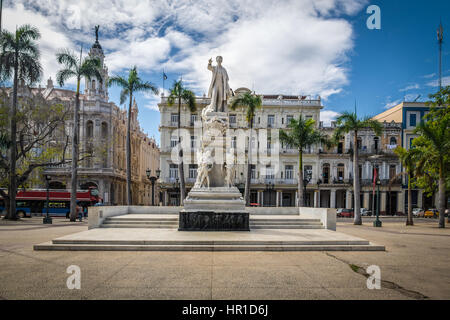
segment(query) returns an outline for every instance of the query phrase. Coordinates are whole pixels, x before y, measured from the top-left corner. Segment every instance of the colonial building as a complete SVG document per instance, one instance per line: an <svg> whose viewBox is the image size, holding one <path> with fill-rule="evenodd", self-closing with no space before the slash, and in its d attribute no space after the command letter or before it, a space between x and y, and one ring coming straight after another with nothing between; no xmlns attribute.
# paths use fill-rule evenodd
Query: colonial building
<svg viewBox="0 0 450 320"><path fill-rule="evenodd" d="M100 58L102 81L93 77L90 81L86 80L84 93L80 95L80 121L79 125L80 143L80 154L83 159L79 164L78 175L78 186L81 190L92 186L97 187L105 204L126 204L126 151L127 111L120 108L114 103L109 101L107 84L108 78L108 70L104 62L105 57L100 44L97 39L90 50L89 56ZM153 138L149 138L140 128L138 120L138 107L135 100L132 107L131 132L132 203L136 205L151 205L151 185L146 173L149 168L154 175L159 166L159 148ZM21 90L35 96L39 96L55 103L61 103L71 110L75 104L75 91L55 88L52 80L48 79L46 88L29 88ZM48 168L43 172L51 177L50 187L56 189L63 189L70 188L71 172L71 165L67 164L61 166ZM73 129L73 119L66 123L66 133L70 136ZM159 190L155 188L155 202L159 204Z"/></svg>
<svg viewBox="0 0 450 320"><path fill-rule="evenodd" d="M408 149L412 146L412 142L418 135L414 133L416 126L422 121L424 116L429 112L429 106L423 102L401 102L401 103L373 117L373 119L383 122L391 122L393 121L397 123L401 126L401 136L399 140L399 144L406 149ZM412 203L413 207L423 208L424 209L437 207L437 196L427 196L421 189L414 189L412 192ZM403 196L405 208L407 208L408 197L407 186L407 181L406 177L403 177Z"/></svg>
<svg viewBox="0 0 450 320"><path fill-rule="evenodd" d="M278 137L279 129L285 129L292 118L301 116L315 120L318 128L331 136L335 128L335 122L325 128L320 120L320 111L323 107L320 98L312 99L302 96L270 95L261 94L262 107L257 110L254 120L254 131L252 141L251 203L255 203L261 206L295 206L297 198L298 151L286 145L280 145ZM353 157L353 136L349 132L337 146L329 149L321 145L313 146L304 152L303 165L305 181L305 206L344 208L353 208ZM370 129L359 132L358 149L361 155L359 166L362 187L360 196L362 206L371 210L373 199L373 168L378 166L381 182L381 212L393 213L403 211L403 201L401 183L396 180L389 183L391 178L400 172L401 168L393 150L401 139L401 124L385 122L382 137L376 137ZM164 205L179 205L180 199L178 169L176 158L178 141L177 124L178 117L176 105L169 107L166 97L162 96L159 105L161 116L160 130L161 134L161 187ZM197 97L197 111L191 114L183 104L181 115L181 134L184 151L184 168L187 191L191 188L196 179L197 169L195 152L200 143L201 131L200 115L203 108L210 103L207 97ZM228 139L229 147L239 150L239 144L248 155L249 132L244 110L240 108L234 111L229 111L230 130ZM247 170L245 160L238 163L235 178L235 184L243 194ZM250 90L243 88L235 90L236 94Z"/></svg>

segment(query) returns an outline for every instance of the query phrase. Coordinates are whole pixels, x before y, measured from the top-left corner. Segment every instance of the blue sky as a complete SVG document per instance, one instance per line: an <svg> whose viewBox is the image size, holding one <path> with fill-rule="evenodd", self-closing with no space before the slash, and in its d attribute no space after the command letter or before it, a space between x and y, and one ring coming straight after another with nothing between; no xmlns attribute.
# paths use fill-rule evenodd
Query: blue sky
<svg viewBox="0 0 450 320"><path fill-rule="evenodd" d="M247 87L259 93L278 94L321 95L325 108L320 117L327 123L340 111L353 110L356 99L358 115L373 115L403 100L412 101L420 94L422 102L436 88L438 65L438 52L436 30L441 19L444 26L444 38L450 28L450 1L440 0L424 1L391 0L387 1L349 0L258 0L202 0L194 1L132 0L100 1L80 0L75 3L62 0L33 1L29 0L8 1L4 2L3 26L12 31L16 24L30 23L37 26L43 34L40 44L44 69L43 84L59 70L53 55L60 48L78 49L81 44L87 52L94 40L94 25L100 24L100 42L105 52L110 74L126 75L126 70L136 64L142 78L162 87L162 68L168 76L166 88L182 75L186 85L201 96L207 90L210 74L206 67L208 58L223 55L232 88ZM159 97L141 94L136 97L140 109L139 120L144 131L159 140L159 113L156 108ZM366 26L367 15L366 10L369 5L378 5L381 10L381 30L369 30ZM444 84L450 84L450 49L446 40L443 52ZM110 99L119 104L119 89L110 88Z"/></svg>

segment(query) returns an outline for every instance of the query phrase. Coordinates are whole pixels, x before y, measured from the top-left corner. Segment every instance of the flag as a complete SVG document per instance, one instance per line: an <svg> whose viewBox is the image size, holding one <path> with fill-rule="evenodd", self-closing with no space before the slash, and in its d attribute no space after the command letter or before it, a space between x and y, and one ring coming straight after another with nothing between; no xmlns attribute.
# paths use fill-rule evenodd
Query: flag
<svg viewBox="0 0 450 320"><path fill-rule="evenodd" d="M374 168L373 184L373 195L375 195L375 188L377 177L377 168Z"/></svg>
<svg viewBox="0 0 450 320"><path fill-rule="evenodd" d="M164 71L163 72L163 80L167 80L168 78Z"/></svg>

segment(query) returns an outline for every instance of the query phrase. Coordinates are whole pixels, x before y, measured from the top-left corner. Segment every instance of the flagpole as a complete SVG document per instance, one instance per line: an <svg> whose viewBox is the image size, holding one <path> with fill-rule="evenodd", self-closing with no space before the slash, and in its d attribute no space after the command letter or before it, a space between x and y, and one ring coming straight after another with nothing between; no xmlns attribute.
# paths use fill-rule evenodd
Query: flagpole
<svg viewBox="0 0 450 320"><path fill-rule="evenodd" d="M164 97L165 87L165 71L163 67L163 95Z"/></svg>

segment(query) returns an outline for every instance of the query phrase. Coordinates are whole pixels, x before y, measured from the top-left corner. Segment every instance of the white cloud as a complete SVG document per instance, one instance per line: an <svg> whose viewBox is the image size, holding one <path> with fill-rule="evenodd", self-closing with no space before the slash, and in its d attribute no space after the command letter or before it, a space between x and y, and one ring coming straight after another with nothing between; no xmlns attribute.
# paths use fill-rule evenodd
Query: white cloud
<svg viewBox="0 0 450 320"><path fill-rule="evenodd" d="M100 23L100 41L105 52L110 73L116 73L135 65L143 72L159 72L164 65L167 71L183 75L183 79L200 95L207 90L210 74L206 67L209 58L221 54L224 58L224 65L228 70L231 88L247 86L261 93L307 94L320 94L324 99L333 94L339 93L348 82L348 71L346 65L348 55L353 48L353 27L341 14L353 15L360 11L368 0L262 0L257 3L249 0L210 0L196 1L182 0L174 2L147 0L129 0L103 1L79 0L75 3L61 0L34 1L30 0L17 0L15 9L6 9L17 13L13 18L6 14L10 30L12 24L28 22L37 25L49 40L46 50L47 59L42 59L47 74L54 74L57 68L53 53L60 47L75 47L74 43L79 41L89 45L93 43L93 26ZM21 3L25 4L27 10L23 9Z"/></svg>
<svg viewBox="0 0 450 320"><path fill-rule="evenodd" d="M399 90L401 92L409 91L410 90L419 89L420 87L420 85L416 83L417 84L414 84L407 86L406 87Z"/></svg>
<svg viewBox="0 0 450 320"><path fill-rule="evenodd" d="M450 84L450 76L444 76L446 77L442 77L442 86L449 86ZM439 85L438 78L427 83L427 86L434 87L438 87Z"/></svg>
<svg viewBox="0 0 450 320"><path fill-rule="evenodd" d="M330 126L332 121L336 120L336 119L340 114L337 112L329 110L325 110L320 112L320 120L323 121L324 126Z"/></svg>
<svg viewBox="0 0 450 320"><path fill-rule="evenodd" d="M399 104L402 100L403 99L399 99L394 101L388 102L386 103L384 107L384 109L389 109Z"/></svg>
<svg viewBox="0 0 450 320"><path fill-rule="evenodd" d="M425 78L429 79L435 77L436 73L432 73L430 74L424 75L423 78Z"/></svg>
<svg viewBox="0 0 450 320"><path fill-rule="evenodd" d="M38 42L41 53L41 63L43 66L44 72L41 83L46 83L46 80L51 76L55 81L55 75L60 66L57 64L55 54L59 48L66 48L75 49L74 45L66 35L58 30L57 26L51 24L48 19L38 13L27 10L20 3L14 8L3 8L3 14L4 18L2 21L4 29L6 29L11 32L14 32L17 24L21 25L26 23L34 26L38 28L41 34L41 38ZM76 80L72 79L68 84L74 84Z"/></svg>

